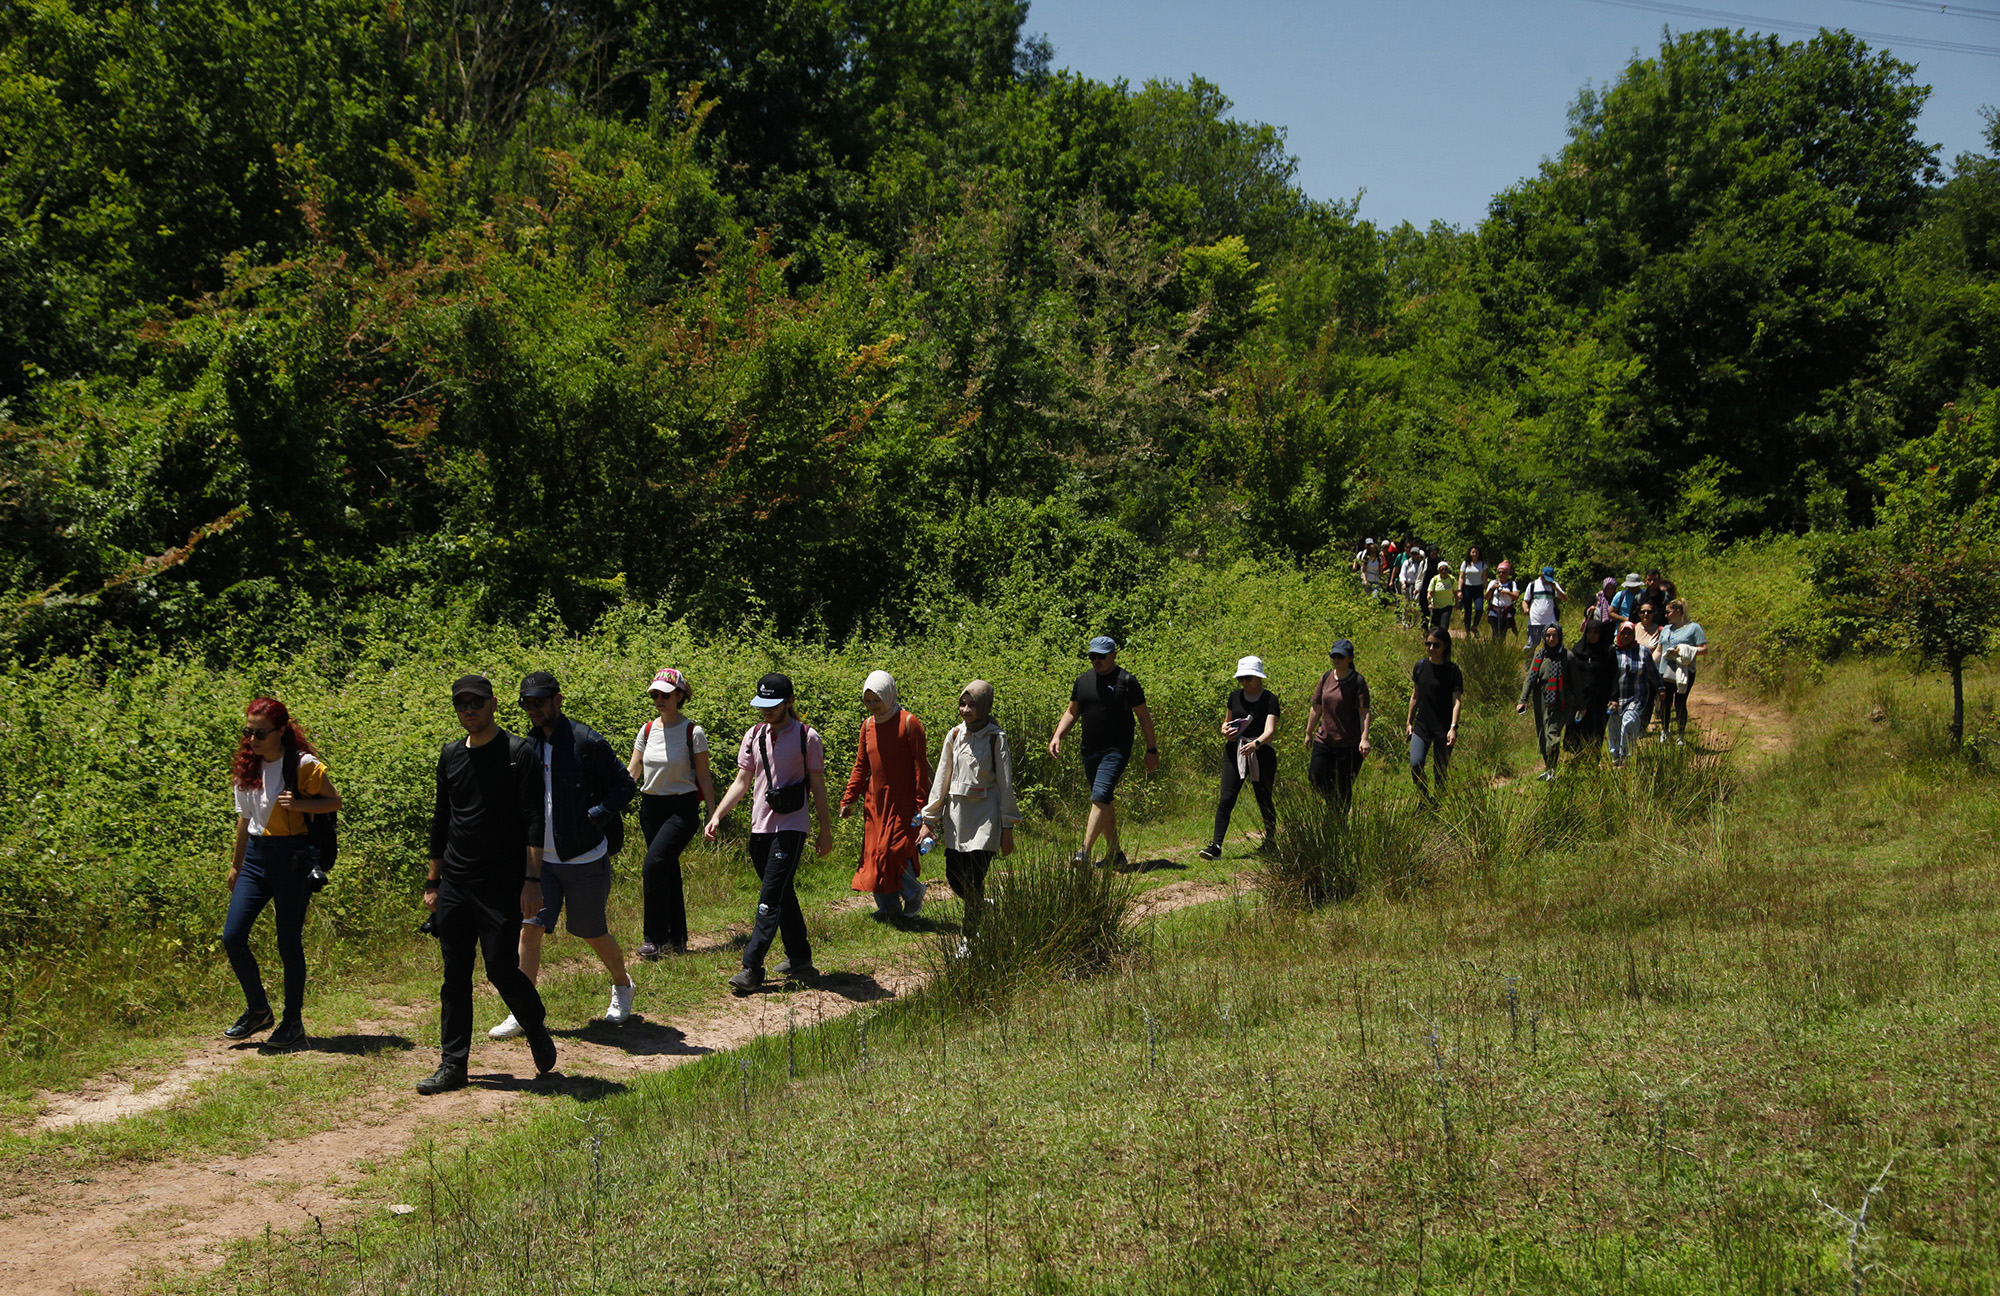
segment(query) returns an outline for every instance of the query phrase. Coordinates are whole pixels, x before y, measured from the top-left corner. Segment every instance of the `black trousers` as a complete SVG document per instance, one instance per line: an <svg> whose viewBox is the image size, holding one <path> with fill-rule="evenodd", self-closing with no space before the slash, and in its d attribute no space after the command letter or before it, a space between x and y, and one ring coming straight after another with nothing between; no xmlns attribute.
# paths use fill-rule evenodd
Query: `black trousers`
<svg viewBox="0 0 2000 1296"><path fill-rule="evenodd" d="M1351 805L1353 783L1361 767L1362 759L1358 746L1340 747L1326 746L1315 742L1312 747L1308 773L1310 783L1339 808L1346 811Z"/></svg>
<svg viewBox="0 0 2000 1296"><path fill-rule="evenodd" d="M963 904L962 933L969 940L975 933L985 907L985 881L995 852L988 850L963 851L947 849L945 853L947 883Z"/></svg>
<svg viewBox="0 0 2000 1296"><path fill-rule="evenodd" d="M476 955L483 955L487 977L518 1022L530 1032L543 1028L546 1012L535 985L518 967L521 874L510 870L501 881L474 886L448 877L441 880L432 925L441 947L444 977L440 998L442 1061L447 1066L465 1067L468 1061L473 1024L472 972Z"/></svg>
<svg viewBox="0 0 2000 1296"><path fill-rule="evenodd" d="M1236 743L1225 743L1222 759L1220 792L1211 842L1218 848L1223 844L1243 783L1235 753ZM1252 786L1262 815L1267 843L1274 841L1276 829L1276 816L1273 792L1277 760L1275 748L1267 744L1258 749L1259 772Z"/></svg>
<svg viewBox="0 0 2000 1296"><path fill-rule="evenodd" d="M691 792L672 795L642 795L638 817L647 847L642 870L644 905L642 929L644 940L658 946L684 946L688 937L681 855L701 825L699 793Z"/></svg>
<svg viewBox="0 0 2000 1296"><path fill-rule="evenodd" d="M812 964L809 936L796 893L794 881L807 833L794 830L774 833L751 833L747 847L750 861L761 877L760 897L751 935L742 957L742 967L762 970L769 947L781 937L786 955L795 966Z"/></svg>

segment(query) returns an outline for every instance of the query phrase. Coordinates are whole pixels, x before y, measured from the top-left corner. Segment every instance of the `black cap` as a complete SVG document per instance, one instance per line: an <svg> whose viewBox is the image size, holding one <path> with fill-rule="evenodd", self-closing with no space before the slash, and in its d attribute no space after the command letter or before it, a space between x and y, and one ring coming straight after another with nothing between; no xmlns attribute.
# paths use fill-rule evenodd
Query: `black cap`
<svg viewBox="0 0 2000 1296"><path fill-rule="evenodd" d="M490 680L482 674L467 674L454 681L451 690L453 700L466 695L471 695L486 699L492 699L495 695Z"/></svg>
<svg viewBox="0 0 2000 1296"><path fill-rule="evenodd" d="M559 684L553 674L545 671L536 671L523 678L519 691L522 698L545 698L553 696L561 692Z"/></svg>
<svg viewBox="0 0 2000 1296"><path fill-rule="evenodd" d="M775 707L793 699L794 695L793 683L787 675L773 672L765 675L760 679L756 695L751 700L751 705L761 708Z"/></svg>

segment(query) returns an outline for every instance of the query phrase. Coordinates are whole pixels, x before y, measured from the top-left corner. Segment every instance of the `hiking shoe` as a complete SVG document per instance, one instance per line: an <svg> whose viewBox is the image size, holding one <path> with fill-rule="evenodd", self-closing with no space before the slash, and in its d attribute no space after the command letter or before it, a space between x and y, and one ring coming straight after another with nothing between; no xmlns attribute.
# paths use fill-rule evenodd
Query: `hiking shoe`
<svg viewBox="0 0 2000 1296"><path fill-rule="evenodd" d="M514 1015L510 1013L503 1021L487 1032L490 1039L497 1040L504 1040L514 1038L523 1033L523 1028Z"/></svg>
<svg viewBox="0 0 2000 1296"><path fill-rule="evenodd" d="M732 993L738 997L744 997L761 987L764 981L764 972L758 968L744 967L727 980L727 984L731 987Z"/></svg>
<svg viewBox="0 0 2000 1296"><path fill-rule="evenodd" d="M604 1019L612 1025L623 1025L632 1016L632 1003L636 986L629 981L626 985L612 985L610 1002Z"/></svg>
<svg viewBox="0 0 2000 1296"><path fill-rule="evenodd" d="M1538 777L1540 781L1548 782L1554 780L1556 776L1556 772L1551 769L1545 769Z"/></svg>
<svg viewBox="0 0 2000 1296"><path fill-rule="evenodd" d="M274 1025L275 1019L270 1010L267 1008L262 1010L246 1010L235 1023L225 1029L222 1033L225 1038L236 1040L244 1039L255 1033L265 1030Z"/></svg>
<svg viewBox="0 0 2000 1296"><path fill-rule="evenodd" d="M1079 850L1072 855L1070 863L1075 867L1089 867L1091 863L1087 851Z"/></svg>
<svg viewBox="0 0 2000 1296"><path fill-rule="evenodd" d="M557 1061L557 1049L553 1039L545 1026L526 1033L532 1056L538 1075L547 1073L555 1069Z"/></svg>
<svg viewBox="0 0 2000 1296"><path fill-rule="evenodd" d="M1277 849L1275 832L1266 835L1256 849L1256 853L1261 856L1270 856L1275 854Z"/></svg>
<svg viewBox="0 0 2000 1296"><path fill-rule="evenodd" d="M969 940L962 937L957 944L954 956L957 959L963 960L969 957L970 951Z"/></svg>
<svg viewBox="0 0 2000 1296"><path fill-rule="evenodd" d="M665 947L652 941L645 941L635 951L636 957L644 961L656 961L662 957Z"/></svg>
<svg viewBox="0 0 2000 1296"><path fill-rule="evenodd" d="M267 1039L267 1046L279 1048L292 1048L304 1043L307 1037L301 1021L295 1017L287 1017Z"/></svg>
<svg viewBox="0 0 2000 1296"><path fill-rule="evenodd" d="M1207 861L1212 861L1220 859L1222 855L1222 846L1215 844L1211 844L1201 849L1198 853L1198 858Z"/></svg>
<svg viewBox="0 0 2000 1296"><path fill-rule="evenodd" d="M465 1068L442 1063L432 1074L417 1082L415 1091L426 1096L463 1088L468 1082L467 1072Z"/></svg>
<svg viewBox="0 0 2000 1296"><path fill-rule="evenodd" d="M928 889L928 885L919 882L916 887L915 897L905 901L904 916L909 917L917 916L921 909Z"/></svg>

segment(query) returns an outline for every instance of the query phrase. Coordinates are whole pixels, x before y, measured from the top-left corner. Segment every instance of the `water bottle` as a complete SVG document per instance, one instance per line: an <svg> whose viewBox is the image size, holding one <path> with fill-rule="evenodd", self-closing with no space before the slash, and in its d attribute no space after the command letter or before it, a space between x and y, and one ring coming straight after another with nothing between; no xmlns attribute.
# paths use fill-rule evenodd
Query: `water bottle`
<svg viewBox="0 0 2000 1296"><path fill-rule="evenodd" d="M935 844L935 837L922 839L918 847L920 856L928 856ZM923 826L924 818L921 811L913 816L910 826L913 832L920 830Z"/></svg>

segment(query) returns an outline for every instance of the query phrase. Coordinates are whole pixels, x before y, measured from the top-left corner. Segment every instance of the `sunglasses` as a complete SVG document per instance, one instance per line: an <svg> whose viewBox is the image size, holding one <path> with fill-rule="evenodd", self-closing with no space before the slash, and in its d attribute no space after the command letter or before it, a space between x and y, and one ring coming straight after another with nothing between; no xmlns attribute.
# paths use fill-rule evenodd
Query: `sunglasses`
<svg viewBox="0 0 2000 1296"><path fill-rule="evenodd" d="M242 735L254 741L261 741L279 731L274 728L262 728L251 726L245 726L242 730Z"/></svg>
<svg viewBox="0 0 2000 1296"><path fill-rule="evenodd" d="M494 699L474 696L456 697L451 703L455 711L462 712L481 710L490 704Z"/></svg>
<svg viewBox="0 0 2000 1296"><path fill-rule="evenodd" d="M518 701L522 711L535 711L546 707L551 704L552 698L533 698L523 697Z"/></svg>

